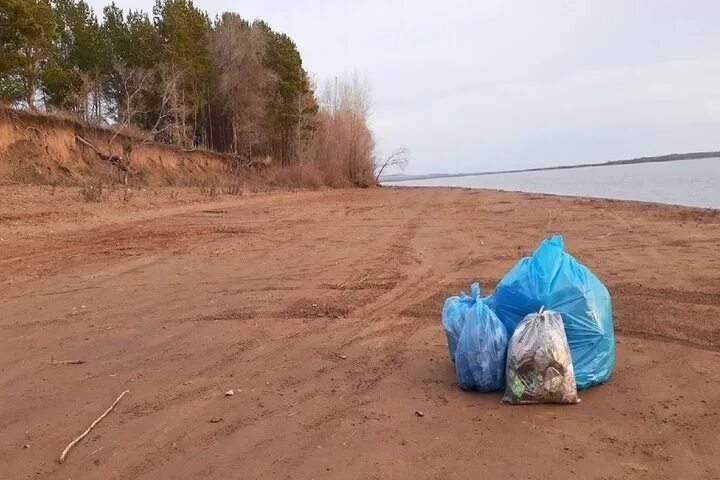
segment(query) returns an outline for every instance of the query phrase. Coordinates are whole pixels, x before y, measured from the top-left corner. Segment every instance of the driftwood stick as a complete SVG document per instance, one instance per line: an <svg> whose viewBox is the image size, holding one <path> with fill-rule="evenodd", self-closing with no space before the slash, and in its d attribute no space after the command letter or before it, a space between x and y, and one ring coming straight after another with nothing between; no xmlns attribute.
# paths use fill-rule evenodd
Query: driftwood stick
<svg viewBox="0 0 720 480"><path fill-rule="evenodd" d="M69 360L55 361L54 359L50 361L52 365L81 365L87 363L86 360Z"/></svg>
<svg viewBox="0 0 720 480"><path fill-rule="evenodd" d="M88 458L94 454L102 450L105 447L99 447L99 448L95 450L86 456L86 458Z"/></svg>
<svg viewBox="0 0 720 480"><path fill-rule="evenodd" d="M77 437L71 442L66 447L59 458L59 463L63 463L68 452L78 443L85 437L86 437L95 426L112 411L117 404L130 390L124 390L120 395L107 410L90 425L82 434Z"/></svg>
<svg viewBox="0 0 720 480"><path fill-rule="evenodd" d="M360 284L367 280L370 276L370 274L366 274L363 278L358 281L352 282L348 282L341 284L338 288L340 289L348 285L356 284Z"/></svg>

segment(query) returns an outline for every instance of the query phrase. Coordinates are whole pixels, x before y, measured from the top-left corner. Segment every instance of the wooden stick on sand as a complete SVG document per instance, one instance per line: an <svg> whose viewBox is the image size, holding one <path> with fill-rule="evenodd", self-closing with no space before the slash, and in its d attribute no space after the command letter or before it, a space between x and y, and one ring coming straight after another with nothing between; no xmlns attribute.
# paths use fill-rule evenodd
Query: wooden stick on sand
<svg viewBox="0 0 720 480"><path fill-rule="evenodd" d="M363 278L358 281L352 282L347 282L342 284L338 287L336 288L340 289L343 288L348 285L354 284L358 284L362 283L367 280L370 276L370 274L366 274Z"/></svg>
<svg viewBox="0 0 720 480"><path fill-rule="evenodd" d="M94 427L106 416L110 413L119 402L125 394L131 390L124 390L120 395L106 411L99 417L80 435L73 440L64 450L59 458L59 463L63 463L68 452L78 443L86 436L87 436Z"/></svg>
<svg viewBox="0 0 720 480"><path fill-rule="evenodd" d="M51 358L51 365L81 365L87 363L85 360L68 360L56 361L52 356Z"/></svg>

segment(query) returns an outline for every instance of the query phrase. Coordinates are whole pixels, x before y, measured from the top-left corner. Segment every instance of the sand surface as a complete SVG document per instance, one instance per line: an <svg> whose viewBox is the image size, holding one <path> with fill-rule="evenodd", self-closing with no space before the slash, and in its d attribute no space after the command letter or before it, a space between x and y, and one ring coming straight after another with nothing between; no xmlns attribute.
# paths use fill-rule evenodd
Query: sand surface
<svg viewBox="0 0 720 480"><path fill-rule="evenodd" d="M383 189L280 193L208 199L142 191L127 204L112 198L96 205L82 202L76 192L4 187L0 194L0 477L11 479L274 479L497 478L520 479L720 479L720 212L641 204L509 193L440 189ZM564 233L568 250L597 273L613 294L617 340L616 370L608 384L581 393L582 403L574 406L503 406L499 394L470 394L457 389L439 318L442 301L478 279L487 294L511 266L551 233ZM114 411L71 451L65 464L55 463L62 449L106 409L125 388L130 390ZM81 365L51 364L51 360L85 360Z"/></svg>

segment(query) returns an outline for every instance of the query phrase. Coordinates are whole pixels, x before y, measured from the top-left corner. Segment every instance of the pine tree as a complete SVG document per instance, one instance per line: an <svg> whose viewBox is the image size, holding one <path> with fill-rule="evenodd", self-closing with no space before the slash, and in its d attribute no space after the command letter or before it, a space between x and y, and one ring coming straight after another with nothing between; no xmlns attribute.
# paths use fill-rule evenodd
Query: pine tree
<svg viewBox="0 0 720 480"><path fill-rule="evenodd" d="M265 30L268 37L268 47L264 62L267 68L273 72L277 78L274 89L270 94L269 103L266 120L267 128L272 133L270 142L272 151L282 164L290 164L297 160L297 143L301 140L298 128L303 122L305 117L313 115L317 110L317 105L313 98L307 73L303 69L301 56L293 40L286 34L274 32L265 22L256 21L254 25Z"/></svg>
<svg viewBox="0 0 720 480"><path fill-rule="evenodd" d="M0 4L0 98L11 103L19 102L32 109L37 107L37 93L40 87L40 75L52 52L55 27L54 12L47 0L3 0Z"/></svg>
<svg viewBox="0 0 720 480"><path fill-rule="evenodd" d="M102 50L100 28L96 17L88 5L82 0L53 0L57 27L53 53L42 75L46 104L76 112L88 120L91 116L100 117L98 95L101 93L102 73L100 66Z"/></svg>

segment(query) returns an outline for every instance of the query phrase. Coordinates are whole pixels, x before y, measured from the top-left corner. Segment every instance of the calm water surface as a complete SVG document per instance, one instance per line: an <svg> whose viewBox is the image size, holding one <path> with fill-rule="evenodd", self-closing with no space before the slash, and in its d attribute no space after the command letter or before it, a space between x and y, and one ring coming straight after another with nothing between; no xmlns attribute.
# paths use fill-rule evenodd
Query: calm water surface
<svg viewBox="0 0 720 480"><path fill-rule="evenodd" d="M542 171L414 180L398 182L386 182L387 185L408 186L445 186L478 188L553 194L643 201L720 209L720 158L708 158L704 159L665 162Z"/></svg>

